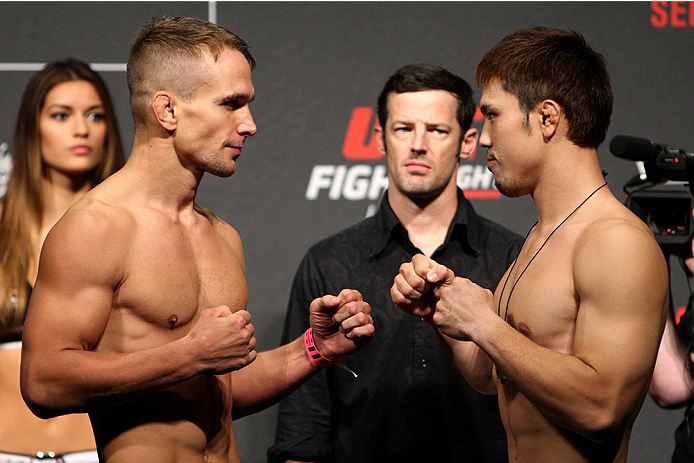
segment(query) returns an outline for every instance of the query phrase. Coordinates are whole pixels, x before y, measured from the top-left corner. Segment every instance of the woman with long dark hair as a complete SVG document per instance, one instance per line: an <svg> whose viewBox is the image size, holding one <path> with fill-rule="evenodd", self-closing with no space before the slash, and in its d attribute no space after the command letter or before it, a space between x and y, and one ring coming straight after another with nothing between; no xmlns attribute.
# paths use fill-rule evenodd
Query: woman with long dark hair
<svg viewBox="0 0 694 463"><path fill-rule="evenodd" d="M21 456L46 457L65 454L65 461L84 462L97 461L94 440L87 415L70 415L44 420L35 417L24 403L20 391L21 335L26 309L37 274L40 250L47 233L68 208L88 191L122 166L124 157L112 101L103 81L86 63L72 59L49 63L29 80L21 101L12 146L12 168L5 197L0 207L0 404L0 463L7 461L23 461Z"/></svg>

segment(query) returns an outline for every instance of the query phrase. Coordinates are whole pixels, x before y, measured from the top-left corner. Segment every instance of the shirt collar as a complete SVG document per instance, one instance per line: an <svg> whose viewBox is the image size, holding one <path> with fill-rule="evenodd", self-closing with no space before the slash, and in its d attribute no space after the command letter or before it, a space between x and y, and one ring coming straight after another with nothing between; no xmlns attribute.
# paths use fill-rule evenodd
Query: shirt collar
<svg viewBox="0 0 694 463"><path fill-rule="evenodd" d="M460 241L466 251L475 256L479 255L480 251L479 234L480 227L479 218L472 205L459 187L457 191L458 206L448 230L444 245L452 239ZM406 233L405 229L393 211L388 201L386 191L383 196L380 206L374 217L374 231L372 235L370 256L374 256L383 251L387 244L394 239L396 233Z"/></svg>

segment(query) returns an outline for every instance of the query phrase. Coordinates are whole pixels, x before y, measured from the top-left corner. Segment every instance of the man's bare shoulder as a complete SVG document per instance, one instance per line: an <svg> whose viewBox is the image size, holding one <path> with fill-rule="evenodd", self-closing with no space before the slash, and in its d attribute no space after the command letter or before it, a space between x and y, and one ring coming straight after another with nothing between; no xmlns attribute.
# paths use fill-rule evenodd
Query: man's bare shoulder
<svg viewBox="0 0 694 463"><path fill-rule="evenodd" d="M617 277L638 286L638 281L650 286L653 291L666 291L668 278L666 262L662 251L656 241L652 232L643 221L615 199L613 203L608 204L598 209L583 230L578 238L574 252L574 262L578 278L582 274L595 284L596 277L605 283Z"/></svg>
<svg viewBox="0 0 694 463"><path fill-rule="evenodd" d="M103 194L99 191L99 187L96 187L73 205L65 214L56 225L63 229L67 229L95 235L102 234L107 234L114 238L119 234L127 235L132 231L136 223L134 210L124 202L115 200L108 194Z"/></svg>
<svg viewBox="0 0 694 463"><path fill-rule="evenodd" d="M242 241L240 236L236 229L228 223L214 214L211 210L198 205L196 205L196 211L205 217L210 223L215 232L229 245L240 264L245 268Z"/></svg>
<svg viewBox="0 0 694 463"><path fill-rule="evenodd" d="M112 262L121 261L125 255L137 227L132 210L125 206L119 201L113 201L108 194L100 194L97 187L89 192L69 209L50 231L43 246L42 254L47 254L55 258L67 261L74 259L91 259L95 257L105 262Z"/></svg>
<svg viewBox="0 0 694 463"><path fill-rule="evenodd" d="M206 219L215 229L219 233L225 234L230 233L230 234L238 236L238 234L234 228L228 223L219 217L210 209L200 205L196 203L194 207L195 211Z"/></svg>
<svg viewBox="0 0 694 463"><path fill-rule="evenodd" d="M647 251L661 253L653 234L646 224L625 206L615 199L606 203L596 210L594 216L589 220L578 241L579 246L609 246L624 250L633 249L637 252L643 253Z"/></svg>

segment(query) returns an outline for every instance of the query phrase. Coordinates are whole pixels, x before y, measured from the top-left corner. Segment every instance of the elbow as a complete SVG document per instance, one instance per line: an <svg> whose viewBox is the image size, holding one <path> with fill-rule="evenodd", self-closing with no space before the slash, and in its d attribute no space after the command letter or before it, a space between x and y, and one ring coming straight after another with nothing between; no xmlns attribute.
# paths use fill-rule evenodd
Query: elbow
<svg viewBox="0 0 694 463"><path fill-rule="evenodd" d="M27 375L23 374L20 381L21 393L25 403L33 414L39 418L43 419L47 419L68 413L57 406L56 399L57 395L50 388L43 386L37 381L32 379Z"/></svg>
<svg viewBox="0 0 694 463"><path fill-rule="evenodd" d="M51 405L47 399L41 397L41 394L30 392L22 388L22 395L26 404L32 413L39 418L44 419L52 418L63 414L57 409L51 406Z"/></svg>
<svg viewBox="0 0 694 463"><path fill-rule="evenodd" d="M628 418L628 414L622 413L615 409L602 409L597 410L593 413L588 413L584 415L585 420L579 426L579 434L592 441L598 443L603 443L608 441L623 431L626 427Z"/></svg>
<svg viewBox="0 0 694 463"><path fill-rule="evenodd" d="M588 439L597 443L603 443L608 441L620 431L623 427L612 422L607 423L607 422L602 423L598 422L588 426L583 434Z"/></svg>
<svg viewBox="0 0 694 463"><path fill-rule="evenodd" d="M673 406L674 404L670 402L668 394L661 389L652 387L648 392L656 405L662 408L668 408Z"/></svg>
<svg viewBox="0 0 694 463"><path fill-rule="evenodd" d="M497 395L498 393L496 386L490 376L485 378L480 378L477 380L469 380L468 382L471 387L477 392L483 395Z"/></svg>
<svg viewBox="0 0 694 463"><path fill-rule="evenodd" d="M674 409L682 407L686 405L689 401L691 397L675 397L651 392L651 397L657 406L666 409Z"/></svg>
<svg viewBox="0 0 694 463"><path fill-rule="evenodd" d="M493 378L492 368L487 365L483 367L472 370L462 367L458 363L458 368L469 385L473 389L478 393L485 395L497 395L498 393L496 384Z"/></svg>
<svg viewBox="0 0 694 463"><path fill-rule="evenodd" d="M52 409L43 407L36 405L30 405L27 403L30 409L34 415L41 419L47 420L59 416L63 414Z"/></svg>
<svg viewBox="0 0 694 463"><path fill-rule="evenodd" d="M655 378L650 387L649 393L653 401L661 408L670 409L679 408L685 405L691 401L693 394L692 388L677 387L677 385L673 383L667 383L663 381L656 381Z"/></svg>

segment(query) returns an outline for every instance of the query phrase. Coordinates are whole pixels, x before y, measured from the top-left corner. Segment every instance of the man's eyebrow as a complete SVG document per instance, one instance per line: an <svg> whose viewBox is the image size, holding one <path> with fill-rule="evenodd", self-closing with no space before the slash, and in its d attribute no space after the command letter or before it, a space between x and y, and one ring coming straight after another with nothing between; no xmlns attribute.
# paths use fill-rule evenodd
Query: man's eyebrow
<svg viewBox="0 0 694 463"><path fill-rule="evenodd" d="M425 125L429 127L450 127L450 126L447 122L439 121L425 122ZM408 119L393 119L392 124L410 125L414 125L416 122L413 121Z"/></svg>
<svg viewBox="0 0 694 463"><path fill-rule="evenodd" d="M488 104L481 104L479 108L482 113L485 114L487 113L490 105Z"/></svg>
<svg viewBox="0 0 694 463"><path fill-rule="evenodd" d="M234 93L220 98L219 101L220 104L228 104L233 102L242 101L249 103L255 99L255 94L241 93Z"/></svg>

